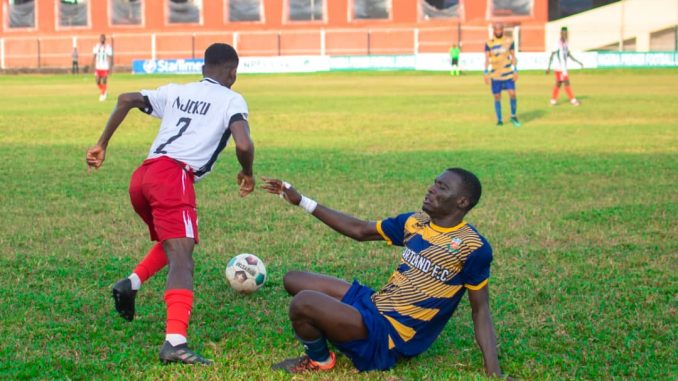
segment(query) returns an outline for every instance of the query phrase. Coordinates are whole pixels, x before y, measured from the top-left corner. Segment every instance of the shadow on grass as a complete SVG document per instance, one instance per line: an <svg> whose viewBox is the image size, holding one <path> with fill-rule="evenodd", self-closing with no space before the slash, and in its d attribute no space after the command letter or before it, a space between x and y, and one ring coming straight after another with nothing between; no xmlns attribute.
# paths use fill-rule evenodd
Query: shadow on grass
<svg viewBox="0 0 678 381"><path fill-rule="evenodd" d="M542 109L534 109L536 110L532 110L518 114L519 119L520 117L521 122L530 122L538 119L543 117L546 113L547 112Z"/></svg>

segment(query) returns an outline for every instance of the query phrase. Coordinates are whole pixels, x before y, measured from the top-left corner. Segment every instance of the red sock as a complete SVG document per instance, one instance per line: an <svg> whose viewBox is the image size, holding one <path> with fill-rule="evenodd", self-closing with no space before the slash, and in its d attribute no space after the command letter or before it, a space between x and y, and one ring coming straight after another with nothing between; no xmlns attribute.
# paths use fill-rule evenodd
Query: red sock
<svg viewBox="0 0 678 381"><path fill-rule="evenodd" d="M143 283L168 264L167 257L161 242L158 242L150 249L146 256L136 267L133 272L138 275L142 283Z"/></svg>
<svg viewBox="0 0 678 381"><path fill-rule="evenodd" d="M187 338L187 329L193 304L193 291L185 289L172 289L166 291L164 297L167 308L166 334L179 334Z"/></svg>
<svg viewBox="0 0 678 381"><path fill-rule="evenodd" d="M107 91L107 84L103 83L105 84L100 85L102 86L101 89L101 94L105 94Z"/></svg>
<svg viewBox="0 0 678 381"><path fill-rule="evenodd" d="M103 84L99 83L100 84L97 84L98 89L99 87L100 93L101 94L103 94Z"/></svg>
<svg viewBox="0 0 678 381"><path fill-rule="evenodd" d="M570 100L574 99L574 95L572 90L570 86L565 86L565 90Z"/></svg>
<svg viewBox="0 0 678 381"><path fill-rule="evenodd" d="M559 90L559 86L554 86L553 90L552 91L552 99L557 100L558 98Z"/></svg>

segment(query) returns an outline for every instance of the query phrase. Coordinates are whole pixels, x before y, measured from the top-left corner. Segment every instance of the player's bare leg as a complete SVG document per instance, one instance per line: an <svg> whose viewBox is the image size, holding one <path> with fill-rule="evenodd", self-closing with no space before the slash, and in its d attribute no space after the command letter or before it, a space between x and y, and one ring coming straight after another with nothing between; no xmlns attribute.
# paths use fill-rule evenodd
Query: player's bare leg
<svg viewBox="0 0 678 381"><path fill-rule="evenodd" d="M284 275L283 283L286 291L293 296L304 290L311 290L320 292L330 296L340 301L349 289L351 284L341 279L321 274L297 271L291 271Z"/></svg>
<svg viewBox="0 0 678 381"><path fill-rule="evenodd" d="M163 241L163 246L165 250L168 260L167 290L174 289L185 289L193 291L193 281L194 263L192 255L195 243L194 238L178 238L176 239L170 239Z"/></svg>
<svg viewBox="0 0 678 381"><path fill-rule="evenodd" d="M209 365L213 362L204 358L188 348L186 334L193 303L193 279L194 263L192 255L195 242L192 237L163 240L163 247L167 255L168 263L168 274L165 300L167 307L167 317L166 340L160 351L159 357L164 364L176 362L187 364L196 364Z"/></svg>
<svg viewBox="0 0 678 381"><path fill-rule="evenodd" d="M363 339L367 338L367 330L363 323L362 316L358 310L351 306L343 303L331 296L318 291L304 290L296 294L290 305L289 314L292 325L297 337L305 347L306 355L296 358L291 358L274 365L272 369L279 369L291 373L299 373L307 371L313 371L328 370L334 367L336 359L333 353L327 347L327 339L338 342L344 342Z"/></svg>
<svg viewBox="0 0 678 381"><path fill-rule="evenodd" d="M296 334L303 339L316 339L323 335L332 341L343 342L367 338L367 330L363 323L362 316L358 310L352 306L341 302L332 297L317 291L304 290L297 294L293 299L290 305L289 316Z"/></svg>

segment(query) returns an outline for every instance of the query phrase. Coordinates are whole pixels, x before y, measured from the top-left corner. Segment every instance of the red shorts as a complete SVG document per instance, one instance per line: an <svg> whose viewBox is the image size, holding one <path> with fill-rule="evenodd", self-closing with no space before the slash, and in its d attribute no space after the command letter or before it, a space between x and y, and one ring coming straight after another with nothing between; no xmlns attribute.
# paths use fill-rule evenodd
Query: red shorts
<svg viewBox="0 0 678 381"><path fill-rule="evenodd" d="M156 158L145 160L140 167L135 170L131 177L129 191L131 202L136 212L148 226L151 240L162 241L174 238L193 238L198 244L198 232L196 203L193 173L187 165L166 156L161 156Z"/></svg>
<svg viewBox="0 0 678 381"><path fill-rule="evenodd" d="M556 81L560 82L564 81L569 80L569 75L567 74L563 74L563 72L559 71L555 71L554 74L555 72Z"/></svg>
<svg viewBox="0 0 678 381"><path fill-rule="evenodd" d="M95 76L98 77L107 77L109 72L108 70L104 70L96 69L95 72Z"/></svg>

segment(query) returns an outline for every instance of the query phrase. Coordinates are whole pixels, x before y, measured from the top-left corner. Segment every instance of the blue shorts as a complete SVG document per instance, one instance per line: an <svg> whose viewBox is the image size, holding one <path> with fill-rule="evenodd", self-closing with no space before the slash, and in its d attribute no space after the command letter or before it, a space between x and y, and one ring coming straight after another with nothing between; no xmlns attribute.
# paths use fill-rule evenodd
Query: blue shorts
<svg viewBox="0 0 678 381"><path fill-rule="evenodd" d="M375 292L371 288L361 285L358 281L354 281L352 285L344 296L341 301L352 306L358 310L362 316L363 322L368 332L368 338L346 342L332 342L333 345L350 359L356 368L361 371L378 370L387 370L393 367L397 363L398 355L395 350L389 350L389 324L384 316L380 314L376 307L372 301L370 296Z"/></svg>
<svg viewBox="0 0 678 381"><path fill-rule="evenodd" d="M515 90L515 83L513 79L501 80L496 80L492 79L491 81L492 93L496 95L497 94L501 93L502 90Z"/></svg>

